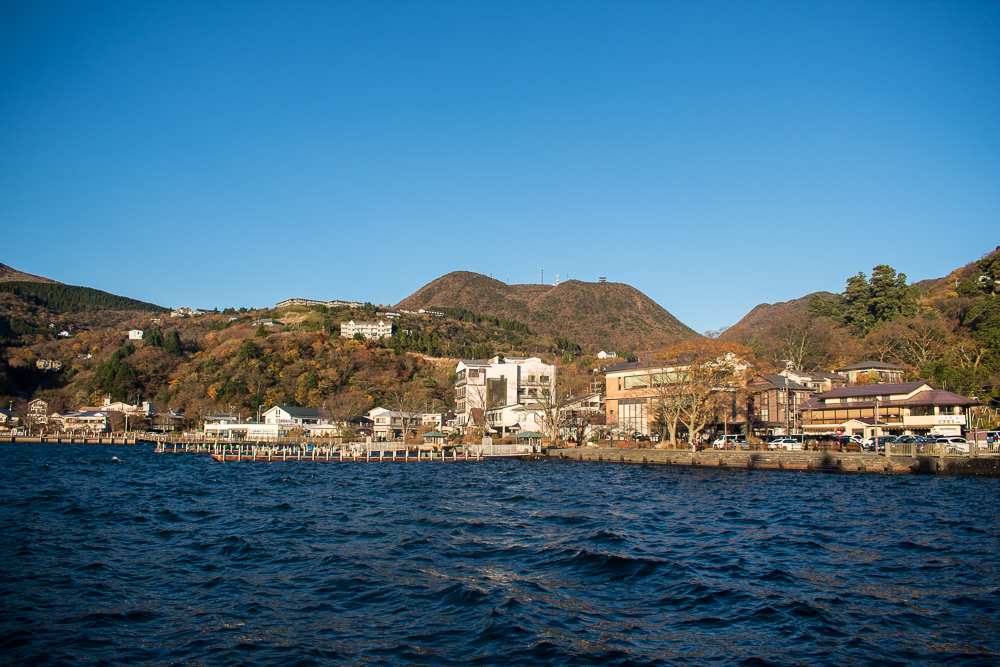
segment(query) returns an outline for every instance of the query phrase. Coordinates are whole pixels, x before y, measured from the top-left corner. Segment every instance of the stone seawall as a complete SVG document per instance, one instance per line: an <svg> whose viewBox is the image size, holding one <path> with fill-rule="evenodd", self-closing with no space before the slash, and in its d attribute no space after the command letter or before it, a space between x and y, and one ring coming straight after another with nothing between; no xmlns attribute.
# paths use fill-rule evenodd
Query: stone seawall
<svg viewBox="0 0 1000 667"><path fill-rule="evenodd" d="M546 450L546 456L553 460L660 465L725 469L797 471L804 472L908 474L932 474L1000 477L1000 458L986 458L920 456L914 457L893 456L888 460L883 456L860 453L805 452L753 452L707 451L696 453L682 450L569 448Z"/></svg>

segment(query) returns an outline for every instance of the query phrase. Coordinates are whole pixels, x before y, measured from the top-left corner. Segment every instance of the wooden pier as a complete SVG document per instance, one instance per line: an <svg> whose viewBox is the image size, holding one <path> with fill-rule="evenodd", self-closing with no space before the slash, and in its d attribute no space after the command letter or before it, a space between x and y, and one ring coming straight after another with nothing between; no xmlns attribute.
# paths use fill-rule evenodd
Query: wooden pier
<svg viewBox="0 0 1000 667"><path fill-rule="evenodd" d="M300 441L293 443L204 443L198 442L176 443L158 443L156 452L170 454L209 454L212 459L219 462L258 462L297 461L331 463L359 462L376 463L401 463L482 461L500 459L518 459L531 458L537 455L513 446L498 445L489 447L472 446L468 451L459 452L458 447L440 450L430 447L421 447L414 452L402 443L350 443L324 446Z"/></svg>
<svg viewBox="0 0 1000 667"><path fill-rule="evenodd" d="M89 444L134 445L143 442L143 439L133 435L76 436L60 435L26 436L0 436L0 442L14 443Z"/></svg>

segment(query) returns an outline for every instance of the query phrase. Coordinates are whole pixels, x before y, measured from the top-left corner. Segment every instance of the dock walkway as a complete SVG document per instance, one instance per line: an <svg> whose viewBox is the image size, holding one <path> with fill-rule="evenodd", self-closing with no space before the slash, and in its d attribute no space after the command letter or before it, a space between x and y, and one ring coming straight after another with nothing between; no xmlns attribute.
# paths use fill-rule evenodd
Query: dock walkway
<svg viewBox="0 0 1000 667"><path fill-rule="evenodd" d="M276 444L268 442L250 443L218 443L210 442L158 443L155 452L169 454L209 454L213 460L220 462L269 462L278 461L400 463L480 461L498 459L527 458L535 455L516 446L499 445L488 447L476 446L460 453L457 448L441 451L431 448L419 449L413 454L405 444L396 442L344 443L333 445L320 445L299 441L288 444Z"/></svg>

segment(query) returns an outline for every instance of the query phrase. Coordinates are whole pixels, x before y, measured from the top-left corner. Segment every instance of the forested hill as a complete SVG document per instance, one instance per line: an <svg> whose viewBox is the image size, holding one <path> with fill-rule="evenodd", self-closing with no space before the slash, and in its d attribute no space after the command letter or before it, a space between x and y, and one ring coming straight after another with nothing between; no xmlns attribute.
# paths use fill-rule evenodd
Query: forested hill
<svg viewBox="0 0 1000 667"><path fill-rule="evenodd" d="M92 288L59 284L28 281L0 281L0 292L10 293L25 301L59 312L77 312L83 310L97 308L124 311L167 312L169 309L158 305L116 295Z"/></svg>
<svg viewBox="0 0 1000 667"><path fill-rule="evenodd" d="M751 339L762 334L770 328L786 320L790 317L806 312L811 299L818 298L825 300L837 300L837 295L825 291L810 294L793 300L771 304L763 303L755 307L738 322L720 335L720 339L727 341L742 341Z"/></svg>
<svg viewBox="0 0 1000 667"><path fill-rule="evenodd" d="M476 273L460 271L450 273L428 284L396 305L397 309L416 310L420 309L463 308L474 312L525 323L538 332L571 340L593 353L601 349L631 351L681 338L697 336L695 332L637 289L621 283L591 283L574 280L563 282L557 286L537 284L508 285L502 282Z"/></svg>
<svg viewBox="0 0 1000 667"><path fill-rule="evenodd" d="M758 306L735 326L723 333L723 338L750 346L761 366L779 368L789 361L802 370L828 371L857 361L872 360L902 365L909 380L927 380L937 387L969 396L1000 398L1000 248L954 271L944 278L911 284L906 275L883 263L870 270L846 277L844 292L839 294L817 293L786 303Z"/></svg>

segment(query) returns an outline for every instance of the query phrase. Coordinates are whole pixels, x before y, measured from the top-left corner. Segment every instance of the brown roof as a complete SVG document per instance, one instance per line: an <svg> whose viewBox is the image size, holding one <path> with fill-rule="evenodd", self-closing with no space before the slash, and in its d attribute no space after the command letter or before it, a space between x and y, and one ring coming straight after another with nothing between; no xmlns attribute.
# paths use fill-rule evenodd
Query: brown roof
<svg viewBox="0 0 1000 667"><path fill-rule="evenodd" d="M883 391L871 391L866 394L853 393L849 394L840 393L838 397L851 396L872 396L909 393L909 391L885 391L886 387L899 387L912 385L914 388L928 384L924 382L904 383L892 385L876 385L868 387L847 387L833 390L817 397L811 398L799 405L804 409L841 409L867 407L871 407L875 404L874 400L853 401L849 403L841 403L827 404L823 400L835 392L841 392L845 390L874 389L881 387ZM919 392L912 397L900 400L882 401L882 405L906 406L927 405L962 406L972 406L981 404L978 400L959 395L952 392L936 389L931 389Z"/></svg>
<svg viewBox="0 0 1000 667"><path fill-rule="evenodd" d="M967 406L977 405L981 403L976 399L963 396L945 390L935 389L931 389L933 390L920 392L907 400L893 402L905 405L934 405Z"/></svg>
<svg viewBox="0 0 1000 667"><path fill-rule="evenodd" d="M785 389L786 376L767 374L762 374L750 384L763 380L770 383L772 388ZM787 377L787 388L792 391L798 391L813 392L811 388L803 385Z"/></svg>
<svg viewBox="0 0 1000 667"><path fill-rule="evenodd" d="M485 411L481 408L471 408L469 411L472 425L480 424L481 425L485 423Z"/></svg>
<svg viewBox="0 0 1000 667"><path fill-rule="evenodd" d="M926 382L921 381L917 382L897 383L844 387L835 388L821 395L822 399L835 398L870 396L900 394L907 394L924 385L930 385Z"/></svg>

